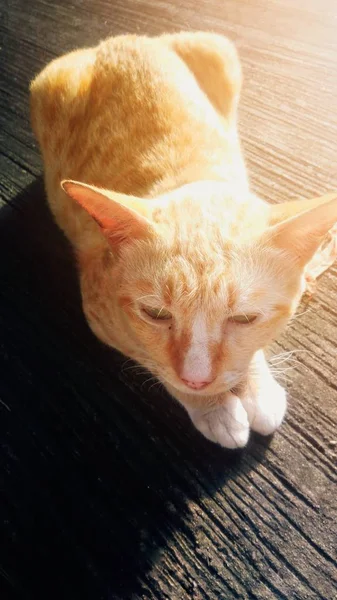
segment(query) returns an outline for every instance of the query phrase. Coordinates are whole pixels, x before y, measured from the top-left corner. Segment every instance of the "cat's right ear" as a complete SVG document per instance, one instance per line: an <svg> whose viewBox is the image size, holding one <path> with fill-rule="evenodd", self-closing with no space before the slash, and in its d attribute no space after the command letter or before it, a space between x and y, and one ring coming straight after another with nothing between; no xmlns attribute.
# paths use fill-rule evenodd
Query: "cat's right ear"
<svg viewBox="0 0 337 600"><path fill-rule="evenodd" d="M138 213L135 209L141 202L141 200L127 195L116 193L102 189L86 184L70 180L63 180L61 184L62 189L69 197L80 205L96 222L99 226L112 247L116 249L122 245L129 243L137 239L144 239L154 235L154 228L150 221L144 216Z"/></svg>

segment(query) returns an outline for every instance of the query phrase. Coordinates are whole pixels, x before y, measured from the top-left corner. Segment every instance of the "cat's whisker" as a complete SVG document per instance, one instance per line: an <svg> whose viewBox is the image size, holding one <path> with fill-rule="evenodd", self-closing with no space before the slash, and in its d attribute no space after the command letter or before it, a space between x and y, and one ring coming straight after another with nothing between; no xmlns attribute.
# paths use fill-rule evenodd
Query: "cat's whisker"
<svg viewBox="0 0 337 600"><path fill-rule="evenodd" d="M273 376L278 377L284 376L288 376L289 372L290 372L294 369L290 368L289 369L275 370L270 371Z"/></svg>
<svg viewBox="0 0 337 600"><path fill-rule="evenodd" d="M154 294L148 294L146 295L141 296L137 298L136 297L136 302L138 302L145 299L150 298L154 298L158 297Z"/></svg>
<svg viewBox="0 0 337 600"><path fill-rule="evenodd" d="M140 370L144 372L145 370L143 366L136 364L137 365L132 365L122 369L121 372L124 373L130 371L138 371Z"/></svg>
<svg viewBox="0 0 337 600"><path fill-rule="evenodd" d="M292 321L296 320L304 315L308 314L309 313L313 313L312 308L309 307L303 311L299 313L297 313L292 317L291 321Z"/></svg>
<svg viewBox="0 0 337 600"><path fill-rule="evenodd" d="M136 364L137 365L131 365L122 369L121 372L123 373L129 371L136 370L140 370L138 369L144 368L140 365Z"/></svg>
<svg viewBox="0 0 337 600"><path fill-rule="evenodd" d="M156 382L157 380L157 378L152 376L153 377L150 377L144 381L142 383L141 388L142 390L144 386L148 383L155 380Z"/></svg>
<svg viewBox="0 0 337 600"><path fill-rule="evenodd" d="M153 294L149 294L137 298L126 304L123 306L128 307L134 305L135 303L148 298L155 298L157 297Z"/></svg>
<svg viewBox="0 0 337 600"><path fill-rule="evenodd" d="M286 359L278 361L272 362L274 363L269 363L270 368L276 367L289 364L293 366L294 366L297 364L301 364L300 361L294 358L292 359Z"/></svg>
<svg viewBox="0 0 337 600"><path fill-rule="evenodd" d="M156 380L148 389L148 391L150 391L157 386L160 387L162 387L164 390L164 386L162 382L158 380Z"/></svg>
<svg viewBox="0 0 337 600"><path fill-rule="evenodd" d="M127 359L122 365L121 368L121 372L124 372L125 368L126 365L131 362L131 363L135 363L134 362L132 358ZM132 366L130 367L137 366L133 364L134 365L130 365Z"/></svg>
<svg viewBox="0 0 337 600"><path fill-rule="evenodd" d="M272 362L280 358L285 359L293 355L296 352L293 350L291 351L285 351L274 355L269 358L269 362Z"/></svg>
<svg viewBox="0 0 337 600"><path fill-rule="evenodd" d="M269 358L268 362L271 367L279 365L285 363L290 363L294 365L302 365L301 361L296 358L295 354L305 353L309 353L308 352L307 350L294 350L292 351L288 351L275 355L270 358Z"/></svg>
<svg viewBox="0 0 337 600"><path fill-rule="evenodd" d="M296 367L293 365L289 365L291 366L272 366L269 368L271 372L280 372L282 371L294 369Z"/></svg>
<svg viewBox="0 0 337 600"><path fill-rule="evenodd" d="M121 372L126 376L130 374L132 375L135 374L135 375L140 377L144 376L149 375L149 370L139 365L135 365L135 366L128 367L128 368Z"/></svg>

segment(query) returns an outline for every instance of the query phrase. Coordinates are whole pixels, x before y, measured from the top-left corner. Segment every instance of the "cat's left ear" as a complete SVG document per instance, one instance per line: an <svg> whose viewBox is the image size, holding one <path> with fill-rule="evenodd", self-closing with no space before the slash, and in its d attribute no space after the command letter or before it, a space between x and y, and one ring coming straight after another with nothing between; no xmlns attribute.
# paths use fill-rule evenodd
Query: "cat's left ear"
<svg viewBox="0 0 337 600"><path fill-rule="evenodd" d="M65 180L60 183L63 190L69 197L80 205L96 222L100 227L102 232L109 242L111 246L117 249L121 245L137 239L143 239L149 237L154 234L154 230L153 226L149 220L138 212L136 208L141 207L141 200L134 197L105 190L86 184L70 180Z"/></svg>
<svg viewBox="0 0 337 600"><path fill-rule="evenodd" d="M334 226L337 221L337 191L321 197L310 200L296 201L272 206L270 214L270 223L272 226L267 230L268 242L274 246L286 252L292 260L291 263L302 268L309 262L323 241L330 229Z"/></svg>

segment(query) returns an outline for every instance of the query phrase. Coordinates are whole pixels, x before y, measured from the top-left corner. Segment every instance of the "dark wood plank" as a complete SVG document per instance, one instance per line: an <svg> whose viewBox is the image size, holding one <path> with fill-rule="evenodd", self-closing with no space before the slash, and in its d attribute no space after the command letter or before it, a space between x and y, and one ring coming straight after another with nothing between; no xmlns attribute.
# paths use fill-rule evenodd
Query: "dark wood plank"
<svg viewBox="0 0 337 600"><path fill-rule="evenodd" d="M75 47L92 44L109 35L128 31L153 34L182 29L207 29L227 34L237 43L246 75L240 115L240 129L254 189L272 202L337 189L337 68L336 3L332 0L251 0L156 2L149 0L76 0L54 3L48 0L0 0L0 199L0 326L1 556L2 598L122 599L195 600L267 599L330 600L337 598L336 543L336 444L337 438L336 313L337 267L323 276L309 310L297 318L271 352L289 353L286 361L275 360L275 369L292 368L283 373L291 397L287 421L271 441L254 435L245 451L237 453L214 447L195 432L181 408L128 369L124 358L102 346L88 330L81 311L76 275L69 247L53 223L46 206L41 178L42 164L30 130L28 115L28 87L31 77L52 58Z"/></svg>

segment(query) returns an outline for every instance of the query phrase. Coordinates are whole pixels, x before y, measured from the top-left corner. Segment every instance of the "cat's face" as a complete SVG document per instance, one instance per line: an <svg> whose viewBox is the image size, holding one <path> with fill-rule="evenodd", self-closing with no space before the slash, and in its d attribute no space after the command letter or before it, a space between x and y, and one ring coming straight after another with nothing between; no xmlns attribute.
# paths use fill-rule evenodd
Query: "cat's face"
<svg viewBox="0 0 337 600"><path fill-rule="evenodd" d="M117 300L139 344L145 351L145 357L141 352L138 359L164 382L183 392L194 394L215 394L232 388L241 381L255 352L270 343L285 325L295 308L300 295L301 276L284 267L280 253L273 249L227 239L215 224L203 220L202 230L198 230L195 218L190 214L189 225L178 226L168 235L138 243L126 249L122 257L122 265Z"/></svg>
<svg viewBox="0 0 337 600"><path fill-rule="evenodd" d="M133 340L132 356L145 366L165 384L191 395L213 395L232 388L242 380L256 351L270 343L286 324L296 307L303 288L303 269L322 239L337 217L337 203L334 199L322 208L318 207L277 224L278 219L272 216L270 207L255 198L232 198L223 184L205 183L182 188L157 201L148 200L141 217L135 209L139 200L122 198L118 203L110 200L93 188L78 187L70 182L67 192L89 211L99 224L109 242L115 257L111 273L107 270L103 295L114 299L114 309L105 301L105 312L98 316L105 338L112 346L116 345L112 323L113 317L123 324L128 343Z"/></svg>

